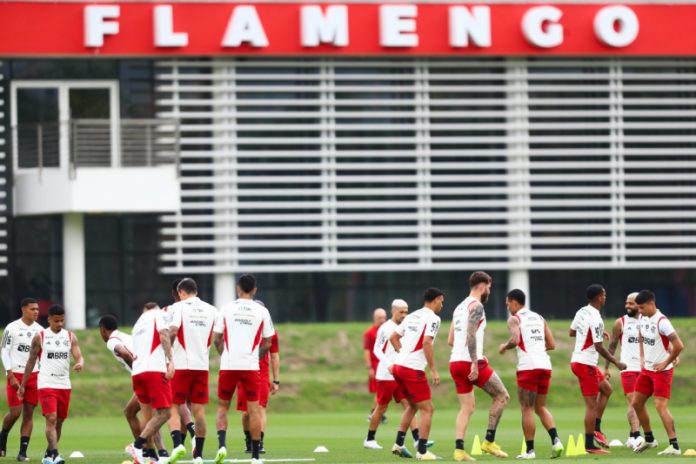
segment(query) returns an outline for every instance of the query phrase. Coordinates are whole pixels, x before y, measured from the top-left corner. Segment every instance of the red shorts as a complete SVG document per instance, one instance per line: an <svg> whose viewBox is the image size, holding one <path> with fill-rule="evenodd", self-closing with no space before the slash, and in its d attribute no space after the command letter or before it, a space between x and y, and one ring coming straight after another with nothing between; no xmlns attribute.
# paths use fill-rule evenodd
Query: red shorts
<svg viewBox="0 0 696 464"><path fill-rule="evenodd" d="M71 393L71 389L60 389L44 388L38 390L39 402L40 400L43 415L56 414L59 419L67 419L69 409Z"/></svg>
<svg viewBox="0 0 696 464"><path fill-rule="evenodd" d="M596 396L599 392L599 384L604 380L604 376L596 366L592 366L580 363L571 363L571 369L578 379L582 395L586 397L591 396Z"/></svg>
<svg viewBox="0 0 696 464"><path fill-rule="evenodd" d="M516 371L518 389L519 388L533 392L535 392L540 395L548 395L551 380L552 372L551 370L541 369L535 369L531 370Z"/></svg>
<svg viewBox="0 0 696 464"><path fill-rule="evenodd" d="M654 372L646 370L642 370L636 381L635 391L649 396L653 395L656 397L660 397L669 399L671 396L671 390L673 374L673 369L660 372Z"/></svg>
<svg viewBox="0 0 696 464"><path fill-rule="evenodd" d="M239 383L244 389L246 401L259 401L259 395L261 387L261 379L259 371L245 370L222 370L219 372L218 391L218 399L225 401L230 401Z"/></svg>
<svg viewBox="0 0 696 464"><path fill-rule="evenodd" d="M636 382L639 376L640 372L632 371L628 372L624 371L625 372L621 372L621 381L623 389L625 395L627 395L634 392L636 388Z"/></svg>
<svg viewBox="0 0 696 464"><path fill-rule="evenodd" d="M208 382L209 372L201 370L176 370L175 374L171 382L173 398L173 403L178 404L184 404L189 397L192 403L201 404L207 404L209 399L208 396Z"/></svg>
<svg viewBox="0 0 696 464"><path fill-rule="evenodd" d="M133 388L138 400L142 404L147 404L156 409L170 408L172 403L172 391L170 383L163 372L143 372L132 377Z"/></svg>
<svg viewBox="0 0 696 464"><path fill-rule="evenodd" d="M450 362L449 367L451 376L454 380L457 394L465 394L472 391L474 385L482 388L495 372L488 364L487 359L478 360L478 365L479 375L476 381L472 382L468 379L471 369L471 362L465 361L458 361Z"/></svg>
<svg viewBox="0 0 696 464"><path fill-rule="evenodd" d="M270 379L269 372L265 372L260 375L259 392L259 396L258 400L261 407L265 408L267 407L270 394ZM239 411L247 411L247 402L245 390L242 382L238 383L237 398L237 404L236 409Z"/></svg>
<svg viewBox="0 0 696 464"><path fill-rule="evenodd" d="M38 372L36 372L31 374L29 379L25 387L25 391L23 399L19 399L17 396L17 390L13 388L8 379L6 389L6 393L8 405L11 407L15 407L20 406L26 403L36 406L38 403L38 395L37 384ZM13 373L20 385L24 376L18 373Z"/></svg>
<svg viewBox="0 0 696 464"><path fill-rule="evenodd" d="M397 381L384 380L386 381L377 380L377 401L379 405L388 405L392 399L397 403L399 403L406 398L406 396Z"/></svg>
<svg viewBox="0 0 696 464"><path fill-rule="evenodd" d="M376 393L377 391L377 382L379 382L375 379L368 379L368 389L369 393Z"/></svg>
<svg viewBox="0 0 696 464"><path fill-rule="evenodd" d="M393 369L393 373L395 380L401 388L406 397L413 403L419 403L431 399L431 393L427 378L424 371L413 369L398 365L394 365Z"/></svg>

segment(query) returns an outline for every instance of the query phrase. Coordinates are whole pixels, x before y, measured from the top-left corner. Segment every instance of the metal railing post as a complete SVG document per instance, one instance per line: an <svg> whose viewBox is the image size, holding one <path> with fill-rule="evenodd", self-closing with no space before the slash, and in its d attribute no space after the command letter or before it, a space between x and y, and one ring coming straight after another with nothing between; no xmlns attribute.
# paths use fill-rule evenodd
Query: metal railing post
<svg viewBox="0 0 696 464"><path fill-rule="evenodd" d="M176 170L177 178L180 178L181 174L180 153L180 124L179 120L174 122L175 131L174 146L175 158Z"/></svg>
<svg viewBox="0 0 696 464"><path fill-rule="evenodd" d="M42 180L43 158L43 128L41 124L37 124L37 135L36 133L37 139L37 159L39 171L39 179Z"/></svg>
<svg viewBox="0 0 696 464"><path fill-rule="evenodd" d="M152 159L153 155L152 150L152 127L150 124L146 124L145 127L145 147L146 161L145 166L152 166Z"/></svg>

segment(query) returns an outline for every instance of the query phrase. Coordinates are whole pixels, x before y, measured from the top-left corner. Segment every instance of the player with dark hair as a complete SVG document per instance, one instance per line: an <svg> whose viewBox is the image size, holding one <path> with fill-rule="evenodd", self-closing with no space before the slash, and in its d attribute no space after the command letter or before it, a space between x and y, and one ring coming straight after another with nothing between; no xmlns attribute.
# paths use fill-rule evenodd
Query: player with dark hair
<svg viewBox="0 0 696 464"><path fill-rule="evenodd" d="M681 455L676 432L674 419L669 410L668 406L671 393L674 363L684 346L672 324L656 306L654 293L649 290L641 290L635 300L641 315L639 322L640 334L640 352L643 362L641 372L636 382L634 398L632 403L645 434L645 438L639 436L635 441L635 451L639 453L647 449L656 447L657 443L653 435L648 414L645 405L648 398L654 395L654 403L668 436L669 444L666 449L658 453L658 455Z"/></svg>
<svg viewBox="0 0 696 464"><path fill-rule="evenodd" d="M33 428L33 414L38 401L37 381L38 375L38 366L36 365L31 373L23 399L18 398L17 392L22 381L31 346L31 342L34 336L44 328L36 322L39 316L39 307L37 301L32 298L24 298L20 303L22 317L7 325L3 334L0 352L5 370L7 379L6 393L9 411L3 419L0 434L0 457L6 456L7 441L10 431L21 414L22 420L20 431L20 446L17 461L29 461L27 451Z"/></svg>
<svg viewBox="0 0 696 464"><path fill-rule="evenodd" d="M434 352L434 343L441 321L438 315L441 311L444 303L444 293L436 288L428 288L424 293L424 307L406 316L401 324L395 329L389 340L398 354L389 370L407 398L409 405L403 412L392 453L402 457L412 457L405 445L405 437L416 413L419 413L418 427L419 433L418 448L416 454L416 460L435 460L439 458L427 449L434 409L431 398L431 392L425 372L425 367L429 368L431 379L434 385L439 385L440 377L435 365Z"/></svg>
<svg viewBox="0 0 696 464"><path fill-rule="evenodd" d="M72 369L79 373L83 368L84 362L77 339L73 333L64 329L65 317L65 311L62 306L54 305L48 310L48 320L49 328L41 331L34 336L32 340L30 355L25 368L23 379L18 391L18 395L21 399L25 393L26 387L38 359L39 364L38 387L38 394L46 424L46 434L48 445L41 464L60 464L65 462L58 452L58 444L61 436L62 426L68 415L71 393L70 370L70 355L76 360Z"/></svg>
<svg viewBox="0 0 696 464"><path fill-rule="evenodd" d="M493 400L490 408L486 437L481 447L482 451L493 456L504 458L508 456L495 441L496 430L505 407L509 399L509 394L499 377L489 365L487 359L483 354L484 335L486 324L484 305L489 298L493 280L489 274L478 270L469 276L470 294L454 310L453 319L448 338L448 343L452 348L450 360L450 373L454 381L460 406L455 425L455 442L454 461L473 461L464 448L464 440L469 421L475 406L474 385L484 390Z"/></svg>
<svg viewBox="0 0 696 464"><path fill-rule="evenodd" d="M626 364L617 360L603 345L604 331L604 325L600 311L606 301L606 291L600 284L594 284L587 287L586 294L588 304L577 311L569 329L569 335L576 338L575 348L571 360L571 369L577 378L584 399L586 412L584 422L586 452L594 454L610 454L605 450L597 448L595 441L602 447L608 448L609 444L601 431L601 418L612 391L611 386L597 366L599 354L622 371L626 368Z"/></svg>
<svg viewBox="0 0 696 464"><path fill-rule="evenodd" d="M506 350L516 348L518 361L516 373L520 406L522 410L522 426L526 444L526 452L516 458L529 460L537 458L534 450L535 426L534 412L538 415L544 427L548 432L552 443L552 459L560 457L564 449L563 445L558 435L553 417L546 406L546 400L549 390L552 372L551 360L546 352L555 349L555 342L550 328L542 316L526 308L526 295L522 290L514 289L507 293L506 304L511 315L507 322L510 338L508 342L500 345L498 353L503 354Z"/></svg>

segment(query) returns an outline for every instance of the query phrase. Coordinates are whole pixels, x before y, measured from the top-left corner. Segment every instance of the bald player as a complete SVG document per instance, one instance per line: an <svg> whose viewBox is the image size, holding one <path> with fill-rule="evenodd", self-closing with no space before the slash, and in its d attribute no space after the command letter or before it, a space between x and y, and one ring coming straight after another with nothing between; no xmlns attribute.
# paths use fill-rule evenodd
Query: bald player
<svg viewBox="0 0 696 464"><path fill-rule="evenodd" d="M387 312L382 308L376 308L373 312L373 325L364 332L363 340L364 356L364 361L368 374L368 391L376 396L367 421L371 421L372 414L378 405L376 395L377 391L376 371L378 366L379 360L373 353L374 344L377 338L377 333L380 327L387 319ZM386 422L386 416L382 415L382 423Z"/></svg>

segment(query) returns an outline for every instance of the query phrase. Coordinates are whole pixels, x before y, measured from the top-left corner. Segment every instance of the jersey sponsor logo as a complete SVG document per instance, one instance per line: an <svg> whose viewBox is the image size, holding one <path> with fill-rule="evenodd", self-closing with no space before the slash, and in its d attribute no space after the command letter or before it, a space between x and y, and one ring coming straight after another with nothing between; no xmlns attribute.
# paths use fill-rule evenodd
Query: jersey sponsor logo
<svg viewBox="0 0 696 464"><path fill-rule="evenodd" d="M30 345L29 345L22 344L17 346L17 351L20 352L25 353L29 353L30 351Z"/></svg>
<svg viewBox="0 0 696 464"><path fill-rule="evenodd" d="M627 340L627 343L638 343L639 341L639 339L637 337L633 336L629 336Z"/></svg>
<svg viewBox="0 0 696 464"><path fill-rule="evenodd" d="M646 345L651 346L655 346L656 342L656 340L654 339L643 338L643 344Z"/></svg>
<svg viewBox="0 0 696 464"><path fill-rule="evenodd" d="M47 359L51 359L62 360L68 359L69 353L65 352L48 352L47 355Z"/></svg>

